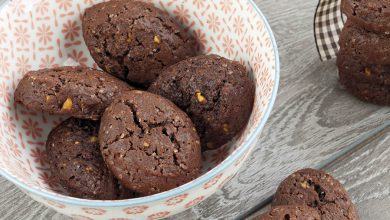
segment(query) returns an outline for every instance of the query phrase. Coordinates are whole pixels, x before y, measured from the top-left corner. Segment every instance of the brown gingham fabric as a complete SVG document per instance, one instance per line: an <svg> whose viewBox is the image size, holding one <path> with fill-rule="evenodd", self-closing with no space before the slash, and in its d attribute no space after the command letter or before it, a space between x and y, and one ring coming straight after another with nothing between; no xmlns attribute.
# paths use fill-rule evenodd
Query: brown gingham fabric
<svg viewBox="0 0 390 220"><path fill-rule="evenodd" d="M339 47L338 43L339 39L339 35L344 25L344 20L343 15L341 11L341 0L319 0L314 20L314 31L317 48L320 58L323 61L331 59L336 57Z"/></svg>

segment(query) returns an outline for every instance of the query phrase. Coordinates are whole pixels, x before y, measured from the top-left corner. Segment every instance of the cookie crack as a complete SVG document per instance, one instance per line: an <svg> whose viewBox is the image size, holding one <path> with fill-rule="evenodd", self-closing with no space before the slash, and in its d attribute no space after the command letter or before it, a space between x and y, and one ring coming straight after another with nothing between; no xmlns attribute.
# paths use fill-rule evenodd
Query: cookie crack
<svg viewBox="0 0 390 220"><path fill-rule="evenodd" d="M132 113L132 117L135 125L141 130L141 134L138 135L141 137L143 137L145 133L145 128L143 127L141 123L141 119L139 118L137 114L137 110L134 104L130 102L127 101L123 103L125 104L125 105L129 107Z"/></svg>

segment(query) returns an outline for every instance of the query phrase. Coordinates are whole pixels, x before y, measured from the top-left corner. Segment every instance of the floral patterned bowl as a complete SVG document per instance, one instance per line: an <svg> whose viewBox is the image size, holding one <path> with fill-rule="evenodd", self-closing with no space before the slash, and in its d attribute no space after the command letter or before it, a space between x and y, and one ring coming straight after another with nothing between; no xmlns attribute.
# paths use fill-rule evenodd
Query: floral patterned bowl
<svg viewBox="0 0 390 220"><path fill-rule="evenodd" d="M205 53L215 53L238 61L246 66L256 84L256 97L254 109L248 125L241 135L225 146L215 151L204 154L203 175L197 179L173 190L142 198L117 201L98 201L79 199L68 196L51 177L45 151L45 142L48 132L64 118L31 111L13 102L13 92L18 82L27 70L74 64L96 67L82 39L80 18L85 8L104 0L12 0L5 4L0 13L0 81L0 174L6 178L34 199L66 215L81 219L157 219L167 217L190 208L204 200L226 184L237 172L254 147L262 129L269 115L275 99L279 80L279 61L277 49L272 32L264 16L251 0L215 0L211 1L201 0L147 0L171 15L198 40L198 49Z"/></svg>

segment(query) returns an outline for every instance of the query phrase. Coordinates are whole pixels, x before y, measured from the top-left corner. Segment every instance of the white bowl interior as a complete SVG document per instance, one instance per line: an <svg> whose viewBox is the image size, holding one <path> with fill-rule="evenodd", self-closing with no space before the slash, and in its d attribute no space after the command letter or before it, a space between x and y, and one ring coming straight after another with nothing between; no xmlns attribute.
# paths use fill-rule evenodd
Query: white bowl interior
<svg viewBox="0 0 390 220"><path fill-rule="evenodd" d="M48 167L45 146L46 137L51 129L66 118L31 111L13 102L13 94L18 82L28 70L65 65L84 65L96 67L83 41L81 30L80 16L85 8L102 1L100 0L14 0L3 8L0 14L0 82L0 167L3 172L30 187L59 197L67 195L52 179ZM209 171L249 140L263 118L267 109L270 104L276 78L275 54L271 36L262 18L249 1L243 0L232 1L174 0L168 1L148 0L171 15L191 33L199 42L198 48L204 53L214 53L240 62L245 65L256 83L256 97L254 109L247 127L241 135L225 146L215 151L211 151L204 154L203 173Z"/></svg>

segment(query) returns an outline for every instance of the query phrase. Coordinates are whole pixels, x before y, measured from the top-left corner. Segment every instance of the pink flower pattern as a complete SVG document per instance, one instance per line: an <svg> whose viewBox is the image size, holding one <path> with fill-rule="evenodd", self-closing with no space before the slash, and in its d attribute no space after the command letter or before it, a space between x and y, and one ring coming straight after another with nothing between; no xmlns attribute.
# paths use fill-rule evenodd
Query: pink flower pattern
<svg viewBox="0 0 390 220"><path fill-rule="evenodd" d="M23 55L22 56L17 58L16 63L16 64L18 71L19 72L23 74L30 70L31 69L31 65L29 63L29 59L27 58Z"/></svg>
<svg viewBox="0 0 390 220"><path fill-rule="evenodd" d="M27 28L21 25L15 29L15 31L14 35L16 39L16 42L24 46L28 43L30 36L29 36Z"/></svg>
<svg viewBox="0 0 390 220"><path fill-rule="evenodd" d="M175 16L176 14L175 18L180 21L180 22L184 24L188 24L189 22L190 15L189 14L189 10L182 5L176 6L176 9L174 11Z"/></svg>
<svg viewBox="0 0 390 220"><path fill-rule="evenodd" d="M76 21L69 21L63 25L62 33L65 34L65 39L69 40L74 41L75 38L79 37L79 33L81 29L80 25L79 27Z"/></svg>
<svg viewBox="0 0 390 220"><path fill-rule="evenodd" d="M27 136L31 136L33 139L37 139L37 138L42 136L42 131L44 130L40 127L39 126L37 121L33 121L30 117L28 120L25 120L24 119L22 128L24 129Z"/></svg>
<svg viewBox="0 0 390 220"><path fill-rule="evenodd" d="M215 14L211 14L208 16L207 23L209 26L209 30L210 28L213 32L217 32L219 31L219 27L221 23L220 24L219 17L214 15Z"/></svg>
<svg viewBox="0 0 390 220"><path fill-rule="evenodd" d="M52 41L53 32L51 31L51 27L48 25L43 24L41 27L38 27L37 34L39 41L45 45L51 41Z"/></svg>

